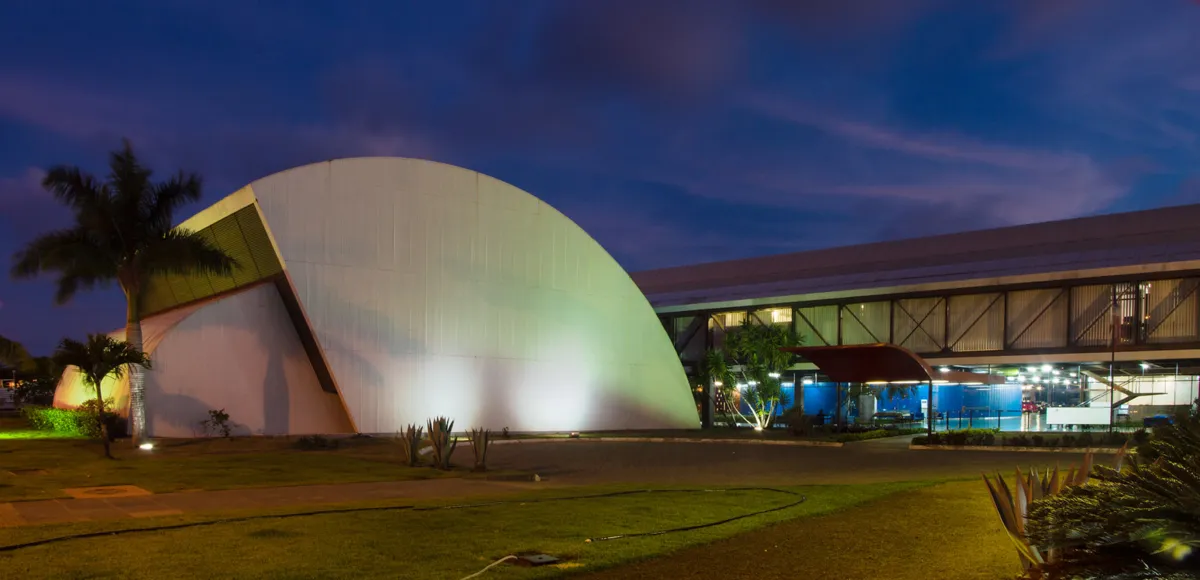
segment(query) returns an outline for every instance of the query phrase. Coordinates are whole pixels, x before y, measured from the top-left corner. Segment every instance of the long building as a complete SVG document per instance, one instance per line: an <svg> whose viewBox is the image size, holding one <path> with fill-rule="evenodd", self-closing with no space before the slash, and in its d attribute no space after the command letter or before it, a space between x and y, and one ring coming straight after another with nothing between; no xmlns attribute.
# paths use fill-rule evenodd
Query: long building
<svg viewBox="0 0 1200 580"><path fill-rule="evenodd" d="M941 385L935 395L935 410L948 416L987 417L1006 427L1040 428L1046 420L1105 424L1105 415L1131 419L1173 411L1197 398L1200 355L1200 205L1192 205L638 272L632 277L653 304L695 386L704 387L703 377L696 376L697 365L706 350L720 347L725 334L747 324L790 324L811 345L895 344L910 349L938 367L1007 376L1007 385ZM811 365L798 365L788 387L802 393L806 412L834 412L834 391ZM906 400L880 401L878 409L926 410L928 402L916 394ZM1020 411L1050 405L1049 417Z"/></svg>

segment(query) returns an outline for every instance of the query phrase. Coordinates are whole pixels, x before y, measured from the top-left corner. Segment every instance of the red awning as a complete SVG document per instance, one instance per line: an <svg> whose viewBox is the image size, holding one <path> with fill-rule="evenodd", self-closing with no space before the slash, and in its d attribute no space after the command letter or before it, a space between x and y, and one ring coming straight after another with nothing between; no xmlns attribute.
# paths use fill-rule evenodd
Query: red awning
<svg viewBox="0 0 1200 580"><path fill-rule="evenodd" d="M852 383L914 381L926 382L932 380L954 383L973 383L1002 384L1006 381L1003 376L957 371L935 371L920 357L908 349L892 344L880 344L863 345L788 347L781 350L798 354L815 365L834 382L848 382Z"/></svg>

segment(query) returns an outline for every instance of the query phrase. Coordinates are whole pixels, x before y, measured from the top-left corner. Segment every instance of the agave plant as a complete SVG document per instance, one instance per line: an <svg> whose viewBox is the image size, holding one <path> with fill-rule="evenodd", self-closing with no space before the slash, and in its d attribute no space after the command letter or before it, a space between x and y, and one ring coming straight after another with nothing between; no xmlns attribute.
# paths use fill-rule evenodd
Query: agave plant
<svg viewBox="0 0 1200 580"><path fill-rule="evenodd" d="M491 431L480 428L478 429L472 429L469 433L469 439L471 443L475 459L474 471L486 471L486 459L488 447L491 439Z"/></svg>
<svg viewBox="0 0 1200 580"><path fill-rule="evenodd" d="M457 445L457 439L452 436L454 422L445 417L439 417L427 421L428 436L431 443L433 464L435 468L446 470L450 469L450 459Z"/></svg>
<svg viewBox="0 0 1200 580"><path fill-rule="evenodd" d="M405 463L412 468L418 464L420 444L423 438L423 428L413 424L409 424L403 432L396 435L400 441L405 457Z"/></svg>
<svg viewBox="0 0 1200 580"><path fill-rule="evenodd" d="M1090 485L1073 490L1033 506L1027 531L1031 539L1042 544L1075 548L1091 553L1109 552L1116 548L1131 548L1143 554L1159 554L1176 563L1187 560L1200 545L1200 418L1192 417L1156 430L1147 446L1152 453L1137 452L1123 469L1097 466Z"/></svg>
<svg viewBox="0 0 1200 580"><path fill-rule="evenodd" d="M1027 474L1016 468L1014 487L1010 488L1004 478L998 472L992 479L983 474L983 479L1006 532L1018 551L1023 570L1040 567L1057 560L1059 555L1053 547L1036 544L1027 527L1034 502L1058 496L1071 487L1082 486L1088 482L1093 468L1093 454L1086 453L1079 468L1072 467L1062 474L1057 466L1052 470L1040 471L1032 466ZM1125 456L1124 446L1115 456L1115 469L1119 471Z"/></svg>

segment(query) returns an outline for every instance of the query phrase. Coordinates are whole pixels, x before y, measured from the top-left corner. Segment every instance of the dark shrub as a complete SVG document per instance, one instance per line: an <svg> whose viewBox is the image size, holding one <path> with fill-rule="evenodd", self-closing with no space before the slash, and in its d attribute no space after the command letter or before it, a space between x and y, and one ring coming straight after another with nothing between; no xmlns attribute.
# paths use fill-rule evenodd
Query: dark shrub
<svg viewBox="0 0 1200 580"><path fill-rule="evenodd" d="M1074 435L1065 435L1060 438L1059 442L1061 447L1076 447L1076 439Z"/></svg>
<svg viewBox="0 0 1200 580"><path fill-rule="evenodd" d="M337 439L330 439L320 435L308 435L298 439L296 443L296 447L302 450L331 450L339 448Z"/></svg>
<svg viewBox="0 0 1200 580"><path fill-rule="evenodd" d="M1045 442L1045 438L1040 434L1036 434L1031 437L1031 441L1032 445L1036 447L1040 447L1044 446Z"/></svg>
<svg viewBox="0 0 1200 580"><path fill-rule="evenodd" d="M1090 432L1085 432L1079 436L1078 441L1078 445L1081 447L1091 447L1095 446L1094 435Z"/></svg>

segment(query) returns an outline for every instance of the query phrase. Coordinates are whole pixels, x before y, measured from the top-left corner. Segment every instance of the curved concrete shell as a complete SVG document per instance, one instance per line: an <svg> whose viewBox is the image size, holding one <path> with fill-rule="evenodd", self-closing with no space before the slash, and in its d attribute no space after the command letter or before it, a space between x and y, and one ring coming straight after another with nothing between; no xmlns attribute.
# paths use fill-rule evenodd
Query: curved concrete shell
<svg viewBox="0 0 1200 580"><path fill-rule="evenodd" d="M303 166L260 179L185 222L182 227L205 232L239 258L240 270L228 279L163 277L141 304L148 321L163 319L147 397L151 434L164 437L189 421L199 422L207 408L226 408L234 422L247 423L249 432L310 432L317 428L387 434L440 414L453 418L460 429L476 426L532 431L699 427L696 408L675 351L649 303L616 261L570 219L528 193L477 172L434 162L397 158L355 158ZM273 387L266 356L283 361L284 387ZM274 315L246 314L244 303L253 299L276 310ZM289 406L288 420L266 420L267 409ZM221 389L204 386L222 376L238 377ZM55 402L70 405L65 382ZM186 351L200 363L176 362ZM192 410L172 417L182 402ZM321 396L342 403L331 407Z"/></svg>

